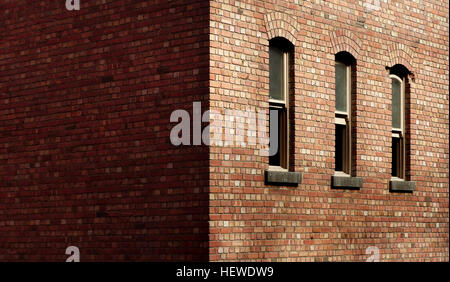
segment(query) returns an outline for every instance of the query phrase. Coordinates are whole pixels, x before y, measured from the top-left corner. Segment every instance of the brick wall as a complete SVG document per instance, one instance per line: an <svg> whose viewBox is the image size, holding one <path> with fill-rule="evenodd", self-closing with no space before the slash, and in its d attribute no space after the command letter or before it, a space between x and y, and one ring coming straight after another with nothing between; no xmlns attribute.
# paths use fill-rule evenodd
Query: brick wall
<svg viewBox="0 0 450 282"><path fill-rule="evenodd" d="M1 0L0 5L0 132L0 261L66 261L66 247L73 245L80 249L80 261L161 260L206 260L208 256L208 195L208 147L175 147L170 142L170 114L177 109L192 110L192 101L204 101L202 106L207 107L208 79L208 1L171 1L113 0L81 1L81 11L66 11L65 0L49 1Z"/></svg>
<svg viewBox="0 0 450 282"><path fill-rule="evenodd" d="M151 0L115 0L81 1L81 11L66 11L64 1L3 0L0 4L0 186L0 261L65 261L65 248L72 245L79 247L82 261L158 260L363 261L367 259L366 249L371 246L379 248L381 260L448 261L449 132L448 123L448 1L365 1L313 1ZM264 185L264 172L268 167L268 159L259 153L267 145L231 146L173 146L170 142L170 114L179 108L192 113L193 101L202 101L202 111L209 109L223 113L227 110L268 110L268 40L277 36L285 37L295 45L294 92L291 99L293 121L291 163L294 171L303 173L303 182L297 187ZM356 128L355 174L365 180L360 190L331 190L331 176L334 172L334 53L347 50L357 59ZM385 67L403 63L416 76L411 85L409 119L411 145L410 178L418 186L412 194L388 192L391 169L391 99L389 74Z"/></svg>
<svg viewBox="0 0 450 282"><path fill-rule="evenodd" d="M296 187L268 186L264 184L264 172L268 167L268 158L260 155L259 151L263 146L214 146L210 148L210 260L218 261L241 260L279 261L364 261L369 257L365 250L372 245L380 250L381 261L448 261L448 211L449 164L448 41L448 2L438 1L262 1L248 0L242 1L218 0L211 1L210 46L210 108L223 113L225 109L268 109L269 82L268 63L268 40L277 36L285 37L295 45L295 87L292 108L295 117L293 139L293 171L303 172L303 183ZM364 178L361 190L336 190L331 188L331 176L334 172L334 55L340 51L350 52L357 60L356 129L355 175ZM411 83L410 106L410 180L416 182L416 190L412 193L393 193L388 190L391 173L391 82L386 67L401 63L416 75Z"/></svg>

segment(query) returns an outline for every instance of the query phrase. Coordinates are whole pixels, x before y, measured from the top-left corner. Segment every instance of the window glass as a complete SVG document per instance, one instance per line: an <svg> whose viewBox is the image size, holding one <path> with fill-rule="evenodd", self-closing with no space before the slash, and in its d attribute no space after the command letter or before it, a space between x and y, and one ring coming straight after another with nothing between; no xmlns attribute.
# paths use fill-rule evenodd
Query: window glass
<svg viewBox="0 0 450 282"><path fill-rule="evenodd" d="M392 138L392 176L397 177L401 176L400 175L399 167L400 155L401 146L400 145L400 138Z"/></svg>
<svg viewBox="0 0 450 282"><path fill-rule="evenodd" d="M393 78L392 81L392 127L395 128L401 128L401 84L399 80Z"/></svg>
<svg viewBox="0 0 450 282"><path fill-rule="evenodd" d="M274 47L270 47L269 58L270 83L270 98L278 100L284 100L283 87L283 52L279 49Z"/></svg>
<svg viewBox="0 0 450 282"><path fill-rule="evenodd" d="M347 66L343 64L339 63L335 63L335 72L336 94L336 110L338 111L347 112Z"/></svg>
<svg viewBox="0 0 450 282"><path fill-rule="evenodd" d="M345 142L344 144L345 129L345 125L341 125L337 124L335 126L335 149L336 147L335 154L335 171L343 171L344 169L344 164L343 160L344 156L344 150Z"/></svg>
<svg viewBox="0 0 450 282"><path fill-rule="evenodd" d="M281 166L280 146L282 146L281 141L282 119L282 109L276 108L270 108L270 117L269 124L270 122L269 135L269 141L270 139L269 150L270 154L269 159L269 165L274 166Z"/></svg>

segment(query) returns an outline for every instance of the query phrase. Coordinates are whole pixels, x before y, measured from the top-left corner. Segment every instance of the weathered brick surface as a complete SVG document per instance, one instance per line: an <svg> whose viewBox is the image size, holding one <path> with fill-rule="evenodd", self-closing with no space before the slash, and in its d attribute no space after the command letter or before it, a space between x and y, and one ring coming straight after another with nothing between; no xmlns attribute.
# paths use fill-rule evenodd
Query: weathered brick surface
<svg viewBox="0 0 450 282"><path fill-rule="evenodd" d="M0 8L0 261L66 261L65 249L72 244L81 251L81 261L158 260L208 260L208 195L208 147L175 147L170 142L170 114L178 108L192 110L192 101L204 101L203 106L207 108L208 80L208 1L154 1L132 0L81 1L81 11L66 11L65 0L51 1L1 0Z"/></svg>
<svg viewBox="0 0 450 282"><path fill-rule="evenodd" d="M367 259L366 248L372 246L380 248L382 261L448 261L449 134L448 117L449 33L448 1L396 1L208 0L106 0L82 1L81 11L66 11L64 1L5 0L0 2L0 183L0 261L46 260L65 261L65 248L72 245L80 247L82 261L123 260L205 260L218 261L241 260L270 261L363 261ZM292 97L291 160L293 170L302 173L302 183L297 186L270 186L264 184L264 172L268 167L268 158L259 154L264 145L232 146L173 146L170 142L170 114L177 109L192 111L192 101L202 101L202 110L267 110L269 93L268 40L277 36L285 37L295 45L294 84ZM356 176L364 179L360 190L331 189L334 166L334 53L348 50L357 60L357 90L354 103L356 150L353 163ZM416 184L414 193L393 193L388 190L391 168L391 99L389 74L385 67L403 63L413 74L408 122L411 153L408 178ZM380 9L365 5L381 3Z"/></svg>
<svg viewBox="0 0 450 282"><path fill-rule="evenodd" d="M211 0L211 18L210 107L220 111L224 108L243 109L247 107L267 110L269 93L268 52L268 40L277 36L285 37L295 45L295 87L292 108L295 114L293 170L303 173L303 182L297 187L273 187L264 185L264 172L268 167L268 159L259 155L258 146L238 147L211 147L210 152L210 260L306 261L363 261L367 259L366 248L372 245L379 248L382 261L448 261L448 189L449 185L448 84L448 26L448 1L254 1ZM356 128L356 152L354 161L356 176L363 178L364 183L360 190L331 190L331 179L334 169L334 54L340 51L348 51L357 59ZM410 179L417 184L414 193L393 193L388 190L391 171L391 99L389 74L385 67L403 63L416 76L411 85L409 127L411 144ZM363 3L381 3L381 9L369 11Z"/></svg>

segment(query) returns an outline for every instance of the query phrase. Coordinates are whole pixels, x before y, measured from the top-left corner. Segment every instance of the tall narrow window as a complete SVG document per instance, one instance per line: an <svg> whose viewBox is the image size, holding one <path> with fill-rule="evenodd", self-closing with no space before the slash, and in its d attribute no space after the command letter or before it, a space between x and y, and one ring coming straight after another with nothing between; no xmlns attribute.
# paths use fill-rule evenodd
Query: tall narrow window
<svg viewBox="0 0 450 282"><path fill-rule="evenodd" d="M269 53L270 91L269 106L270 104L270 115L269 119L270 125L269 131L270 137L269 166L273 169L279 169L288 170L289 159L288 155L289 145L289 81L290 75L289 60L291 47L289 41L279 38L270 40Z"/></svg>
<svg viewBox="0 0 450 282"><path fill-rule="evenodd" d="M352 89L353 67L355 60L349 53L341 52L336 55L335 68L335 148L335 175L350 176L351 174L352 160Z"/></svg>
<svg viewBox="0 0 450 282"><path fill-rule="evenodd" d="M406 72L399 67L393 67L390 74L392 89L392 178L405 179L405 153L406 148L405 143L405 100L406 78L407 77Z"/></svg>
<svg viewBox="0 0 450 282"><path fill-rule="evenodd" d="M413 75L404 65L397 64L389 68L390 72L392 99L391 110L392 108L392 177L390 181L390 190L393 192L400 191L407 192L411 192L415 190L415 181L410 181L410 177L408 169L410 165L409 153L410 149L409 130L409 124L410 116L409 111L410 97L409 93L410 89L410 83L408 77L413 77Z"/></svg>

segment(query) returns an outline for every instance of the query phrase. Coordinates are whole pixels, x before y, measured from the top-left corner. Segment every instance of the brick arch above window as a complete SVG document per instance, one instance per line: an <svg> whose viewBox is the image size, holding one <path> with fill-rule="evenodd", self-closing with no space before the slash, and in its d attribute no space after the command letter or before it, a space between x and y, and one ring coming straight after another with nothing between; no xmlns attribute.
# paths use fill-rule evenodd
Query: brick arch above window
<svg viewBox="0 0 450 282"><path fill-rule="evenodd" d="M387 52L389 52L388 53L386 57L389 58L389 62L386 62L386 66L391 67L398 64L401 65L405 66L410 72L415 73L414 61L415 57L415 52L410 48L406 45L399 43L394 43L390 45L389 44Z"/></svg>
<svg viewBox="0 0 450 282"><path fill-rule="evenodd" d="M265 14L264 18L265 22L266 29L269 40L276 37L283 37L290 41L295 47L296 43L296 36L300 29L300 25L297 21L297 19L289 15L277 12L272 12L274 13Z"/></svg>
<svg viewBox="0 0 450 282"><path fill-rule="evenodd" d="M347 52L354 56L356 60L360 60L362 52L362 42L360 38L349 30L340 29L332 31L329 36L330 40L329 41L331 45L331 53L336 54L343 51Z"/></svg>

